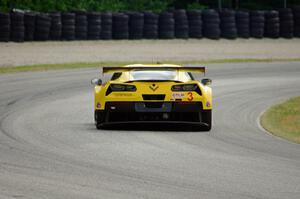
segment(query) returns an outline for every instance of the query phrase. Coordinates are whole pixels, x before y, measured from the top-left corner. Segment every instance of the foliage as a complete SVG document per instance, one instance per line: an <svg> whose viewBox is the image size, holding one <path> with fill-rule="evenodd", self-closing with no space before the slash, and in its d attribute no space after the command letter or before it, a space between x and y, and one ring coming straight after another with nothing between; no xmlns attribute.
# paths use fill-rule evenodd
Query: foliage
<svg viewBox="0 0 300 199"><path fill-rule="evenodd" d="M203 9L208 8L208 6L201 4L197 2L194 2L187 5L187 10L199 9Z"/></svg>
<svg viewBox="0 0 300 199"><path fill-rule="evenodd" d="M102 11L112 11L133 10L138 11L151 10L157 12L166 10L171 7L178 9L182 8L187 9L217 8L219 0L0 0L0 11L8 11L13 8L46 12L53 11L66 11L79 10ZM284 0L266 0L262 1L258 0L222 0L222 6L226 8L230 8L234 5L234 2L238 2L240 8L253 9L271 9L283 7L284 3ZM300 5L300 0L287 0L287 6Z"/></svg>
<svg viewBox="0 0 300 199"><path fill-rule="evenodd" d="M173 0L163 0L165 1L159 0L127 0L127 4L126 10L142 11L147 10L156 12L160 12L165 10L169 7L168 6L172 4Z"/></svg>
<svg viewBox="0 0 300 199"><path fill-rule="evenodd" d="M152 10L156 12L159 12L166 9L175 0L0 0L0 10L4 11L8 11L13 8L46 12L53 11L66 11L79 10L100 11L113 11L132 10L139 11L148 10Z"/></svg>

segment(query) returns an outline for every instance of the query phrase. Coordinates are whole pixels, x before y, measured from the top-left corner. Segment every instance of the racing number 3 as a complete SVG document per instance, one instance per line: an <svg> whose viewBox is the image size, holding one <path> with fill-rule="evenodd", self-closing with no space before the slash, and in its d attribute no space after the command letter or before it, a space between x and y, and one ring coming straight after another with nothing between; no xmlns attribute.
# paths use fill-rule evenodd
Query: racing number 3
<svg viewBox="0 0 300 199"><path fill-rule="evenodd" d="M188 94L188 101L192 101L193 99L193 93L192 92L188 92L187 96Z"/></svg>

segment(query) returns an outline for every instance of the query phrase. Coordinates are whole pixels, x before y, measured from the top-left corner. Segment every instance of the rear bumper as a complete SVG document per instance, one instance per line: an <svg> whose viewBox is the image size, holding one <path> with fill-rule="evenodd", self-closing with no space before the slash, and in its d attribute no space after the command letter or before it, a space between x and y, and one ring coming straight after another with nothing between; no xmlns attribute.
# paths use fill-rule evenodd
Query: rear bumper
<svg viewBox="0 0 300 199"><path fill-rule="evenodd" d="M110 121L112 122L105 122L100 125L103 126L114 126L121 125L119 126L128 125L133 125L136 127L143 127L147 125L147 127L151 126L151 128L155 128L158 126L152 126L155 125L161 125L159 124L166 125L174 125L178 126L180 125L184 126L186 125L198 127L200 126L207 127L208 125L207 123L201 122L176 121L112 121L114 122ZM140 126L137 126L138 125Z"/></svg>
<svg viewBox="0 0 300 199"><path fill-rule="evenodd" d="M96 110L95 115L95 120L103 125L124 124L134 124L132 123L145 124L159 123L168 124L180 124L203 125L203 126L208 125L202 121L202 114L208 111L202 109L202 102L107 102L105 106L105 110Z"/></svg>
<svg viewBox="0 0 300 199"><path fill-rule="evenodd" d="M202 110L203 108L201 107L203 107L201 102L181 102L183 101L177 102L167 102L163 101L161 102L107 102L105 105L105 111L114 112L198 112Z"/></svg>

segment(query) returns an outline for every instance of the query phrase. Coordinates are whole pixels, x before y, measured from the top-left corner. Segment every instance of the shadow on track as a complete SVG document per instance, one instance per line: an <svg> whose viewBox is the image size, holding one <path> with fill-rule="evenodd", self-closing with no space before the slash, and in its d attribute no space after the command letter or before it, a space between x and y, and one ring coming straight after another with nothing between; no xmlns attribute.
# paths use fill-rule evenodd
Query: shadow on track
<svg viewBox="0 0 300 199"><path fill-rule="evenodd" d="M158 124L152 123L154 124L122 124L106 125L101 129L98 131L104 130L119 131L146 131L165 132L172 132L176 133L187 132L205 132L207 131L203 131L199 125L176 124ZM94 127L95 129L97 128L95 127Z"/></svg>

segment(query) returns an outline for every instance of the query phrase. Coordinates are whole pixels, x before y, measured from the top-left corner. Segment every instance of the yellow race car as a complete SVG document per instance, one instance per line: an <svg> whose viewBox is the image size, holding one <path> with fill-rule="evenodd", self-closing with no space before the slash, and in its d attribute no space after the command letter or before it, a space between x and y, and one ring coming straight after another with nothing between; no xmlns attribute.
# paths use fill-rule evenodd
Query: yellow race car
<svg viewBox="0 0 300 199"><path fill-rule="evenodd" d="M111 79L104 83L98 78L92 79L92 84L95 85L94 92L95 97L94 102L94 116L96 127L100 129L108 125L119 124L142 123L160 123L187 124L195 126L202 130L207 131L211 130L212 120L212 91L210 87L211 79L204 79L200 82L194 79L192 73L198 72L205 73L205 67L199 67L195 66L189 67L177 65L165 64L147 65L137 64L120 67L102 67L103 74L112 73Z"/></svg>

